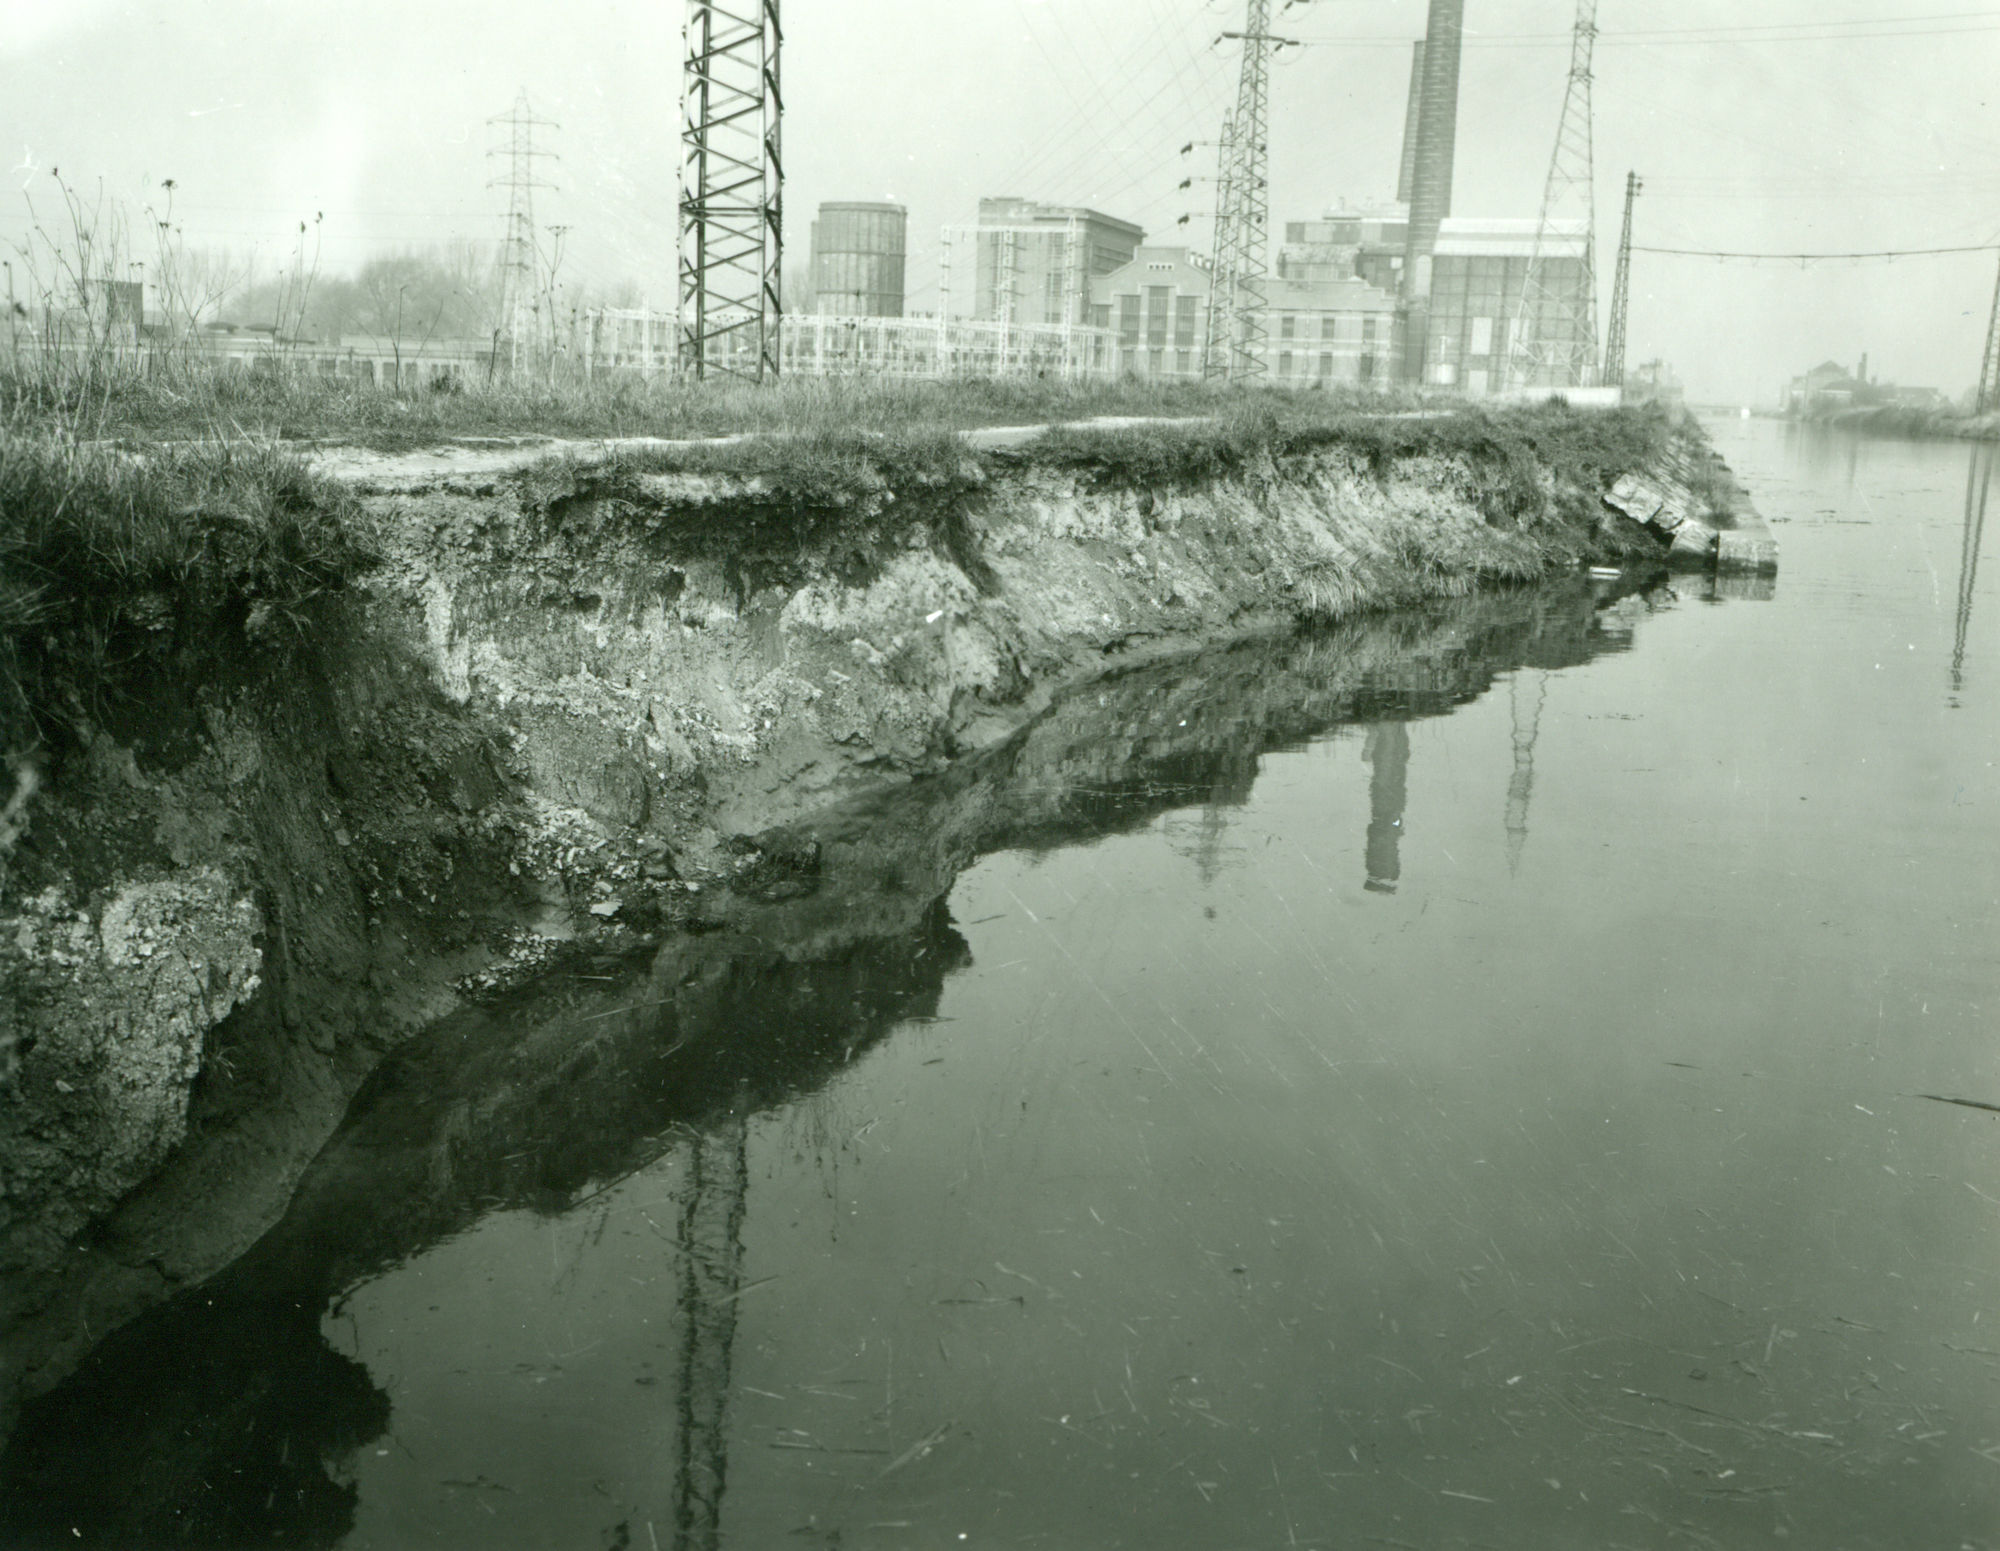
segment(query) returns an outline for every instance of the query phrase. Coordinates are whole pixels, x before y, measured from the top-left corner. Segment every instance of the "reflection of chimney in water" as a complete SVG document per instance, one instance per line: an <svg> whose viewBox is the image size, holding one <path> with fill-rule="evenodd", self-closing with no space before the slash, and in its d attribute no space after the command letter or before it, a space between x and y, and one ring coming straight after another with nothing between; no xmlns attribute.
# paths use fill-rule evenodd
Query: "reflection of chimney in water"
<svg viewBox="0 0 2000 1551"><path fill-rule="evenodd" d="M1364 887L1371 892L1394 893L1400 874L1400 842L1406 796L1406 783L1410 744L1407 725L1398 721L1370 726L1365 736L1361 756L1371 767L1370 792L1370 820L1367 832L1365 859L1367 875Z"/></svg>

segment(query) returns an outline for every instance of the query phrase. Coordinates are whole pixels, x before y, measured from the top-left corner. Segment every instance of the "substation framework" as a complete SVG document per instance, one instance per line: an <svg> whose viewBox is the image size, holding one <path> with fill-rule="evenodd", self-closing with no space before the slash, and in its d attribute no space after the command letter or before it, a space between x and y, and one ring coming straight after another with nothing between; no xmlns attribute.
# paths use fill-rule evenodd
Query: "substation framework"
<svg viewBox="0 0 2000 1551"><path fill-rule="evenodd" d="M990 368L1000 375L1019 369L1049 369L1048 345L1052 334L1057 348L1053 364L1065 379L1088 375L1097 331L1087 327L1091 272L1082 223L1074 213L1062 224L1007 223L987 225L948 225L941 230L939 296L935 329L938 375L952 375L956 343L967 336L965 322L952 317L954 255L959 247L970 245L975 253L974 314L978 311L982 244L991 243L994 275L994 329L985 343L991 352ZM1062 316L1056 324L1021 321L1022 249L1030 243L1044 245L1058 241L1062 244L1061 268Z"/></svg>
<svg viewBox="0 0 2000 1551"><path fill-rule="evenodd" d="M1517 316L1510 332L1508 380L1511 386L1588 386L1596 375L1597 329L1595 278L1595 216L1592 111L1592 69L1598 0L1578 0L1567 89ZM1550 218L1580 204L1585 221L1582 279L1577 289L1550 284L1546 270ZM1546 322L1561 322L1560 330L1542 328Z"/></svg>
<svg viewBox="0 0 2000 1551"><path fill-rule="evenodd" d="M699 379L713 372L762 381L778 376L782 262L781 33L779 0L687 0L682 97L681 174L678 227L678 333L680 370Z"/></svg>

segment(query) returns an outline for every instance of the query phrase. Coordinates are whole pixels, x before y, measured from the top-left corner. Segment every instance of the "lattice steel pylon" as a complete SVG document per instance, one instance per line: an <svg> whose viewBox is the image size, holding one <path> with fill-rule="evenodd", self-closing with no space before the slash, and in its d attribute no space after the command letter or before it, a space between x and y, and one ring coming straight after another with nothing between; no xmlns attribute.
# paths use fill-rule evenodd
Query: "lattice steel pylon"
<svg viewBox="0 0 2000 1551"><path fill-rule="evenodd" d="M683 83L678 272L680 370L698 378L713 370L765 381L779 374L782 240L782 186L779 0L687 0Z"/></svg>
<svg viewBox="0 0 2000 1551"><path fill-rule="evenodd" d="M1996 276L1996 284L1991 308L1978 385L1975 395L1974 410L1975 414L1984 414L2000 408L2000 276Z"/></svg>
<svg viewBox="0 0 2000 1551"><path fill-rule="evenodd" d="M1202 360L1204 378L1226 377L1229 373L1231 332L1235 321L1232 305L1234 293L1233 280L1224 268L1232 249L1232 234L1236 218L1233 171L1235 126L1233 116L1224 120L1218 145L1218 163L1215 218L1210 265L1210 293Z"/></svg>
<svg viewBox="0 0 2000 1551"><path fill-rule="evenodd" d="M1620 240L1614 274L1614 281L1601 382L1612 387L1622 387L1624 380L1634 204L1643 187L1643 180L1634 172L1628 172Z"/></svg>
<svg viewBox="0 0 2000 1551"><path fill-rule="evenodd" d="M1578 0L1565 100L1519 307L1511 331L1508 378L1510 386L1587 386L1595 374L1597 346L1595 279L1595 214L1591 86L1598 0ZM1551 284L1550 220L1580 213L1584 222L1582 272L1575 287Z"/></svg>
<svg viewBox="0 0 2000 1551"><path fill-rule="evenodd" d="M537 159L557 159L554 152L534 146L535 130L560 128L559 124L535 115L523 88L508 113L487 119L489 127L504 126L503 144L488 147L487 156L507 158L507 176L490 181L488 186L507 189L510 203L499 258L499 321L517 365L524 311L539 293L539 265L534 222L534 189L554 190L555 186L536 177Z"/></svg>
<svg viewBox="0 0 2000 1551"><path fill-rule="evenodd" d="M1204 377L1256 378L1268 370L1264 355L1268 232L1268 133L1269 57L1267 47L1293 41L1276 37L1269 31L1271 0L1247 0L1243 31L1223 33L1222 37L1241 39L1243 48L1238 97L1224 128L1219 150L1218 203L1213 253L1208 340L1204 355Z"/></svg>

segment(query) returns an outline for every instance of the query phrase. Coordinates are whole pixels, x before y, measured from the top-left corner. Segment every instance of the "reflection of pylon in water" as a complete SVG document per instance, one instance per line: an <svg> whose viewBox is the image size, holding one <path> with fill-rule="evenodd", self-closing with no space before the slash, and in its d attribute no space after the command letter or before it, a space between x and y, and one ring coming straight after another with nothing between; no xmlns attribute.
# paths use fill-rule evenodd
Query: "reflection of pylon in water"
<svg viewBox="0 0 2000 1551"><path fill-rule="evenodd" d="M1536 672L1531 698L1523 695L1520 673L1510 681L1510 703L1512 719L1513 772L1508 786L1504 820L1508 868L1511 874L1517 871L1528 834L1528 818L1534 778L1534 757L1540 719L1546 692L1546 675Z"/></svg>
<svg viewBox="0 0 2000 1551"><path fill-rule="evenodd" d="M1213 801L1203 806L1197 828L1193 857L1199 879L1205 885L1212 884L1221 872L1223 843L1227 827L1226 809L1220 801Z"/></svg>
<svg viewBox="0 0 2000 1551"><path fill-rule="evenodd" d="M1974 443L1971 453L1964 510L1953 650L1950 669L1950 683L1954 696L1963 688L1963 669L1993 464L1993 456L1989 448Z"/></svg>
<svg viewBox="0 0 2000 1551"><path fill-rule="evenodd" d="M682 1187L676 1244L680 1259L677 1307L681 1325L676 1384L678 1445L673 1500L676 1551L716 1551L727 1464L727 1405L743 1256L742 1235L747 1189L747 1133L743 1119L734 1118L693 1140Z"/></svg>

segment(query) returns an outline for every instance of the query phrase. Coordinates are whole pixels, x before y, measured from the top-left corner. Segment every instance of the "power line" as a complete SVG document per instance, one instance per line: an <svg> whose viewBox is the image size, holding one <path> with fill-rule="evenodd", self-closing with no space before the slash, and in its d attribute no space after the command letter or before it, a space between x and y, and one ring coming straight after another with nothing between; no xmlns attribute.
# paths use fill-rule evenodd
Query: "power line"
<svg viewBox="0 0 2000 1551"><path fill-rule="evenodd" d="M1787 253L1704 250L1635 245L1632 251L1658 255L1696 257L1723 260L1790 262L1842 261L1876 259L1891 259L2000 251L2000 242L1970 245L1916 249L1837 252L1807 252Z"/></svg>
<svg viewBox="0 0 2000 1551"><path fill-rule="evenodd" d="M1720 43L1750 44L1820 42L1956 35L2000 30L2000 11L1985 11L1854 19L1830 22L1662 29L1629 29L1601 32L1598 42L1615 47L1705 46ZM1569 40L1570 34L1549 32L1466 34L1465 47L1496 48L1555 47ZM1408 47L1408 38L1378 34L1349 36L1307 35L1298 40L1305 44L1359 47ZM1911 26L1909 22L1967 22L1975 25Z"/></svg>

